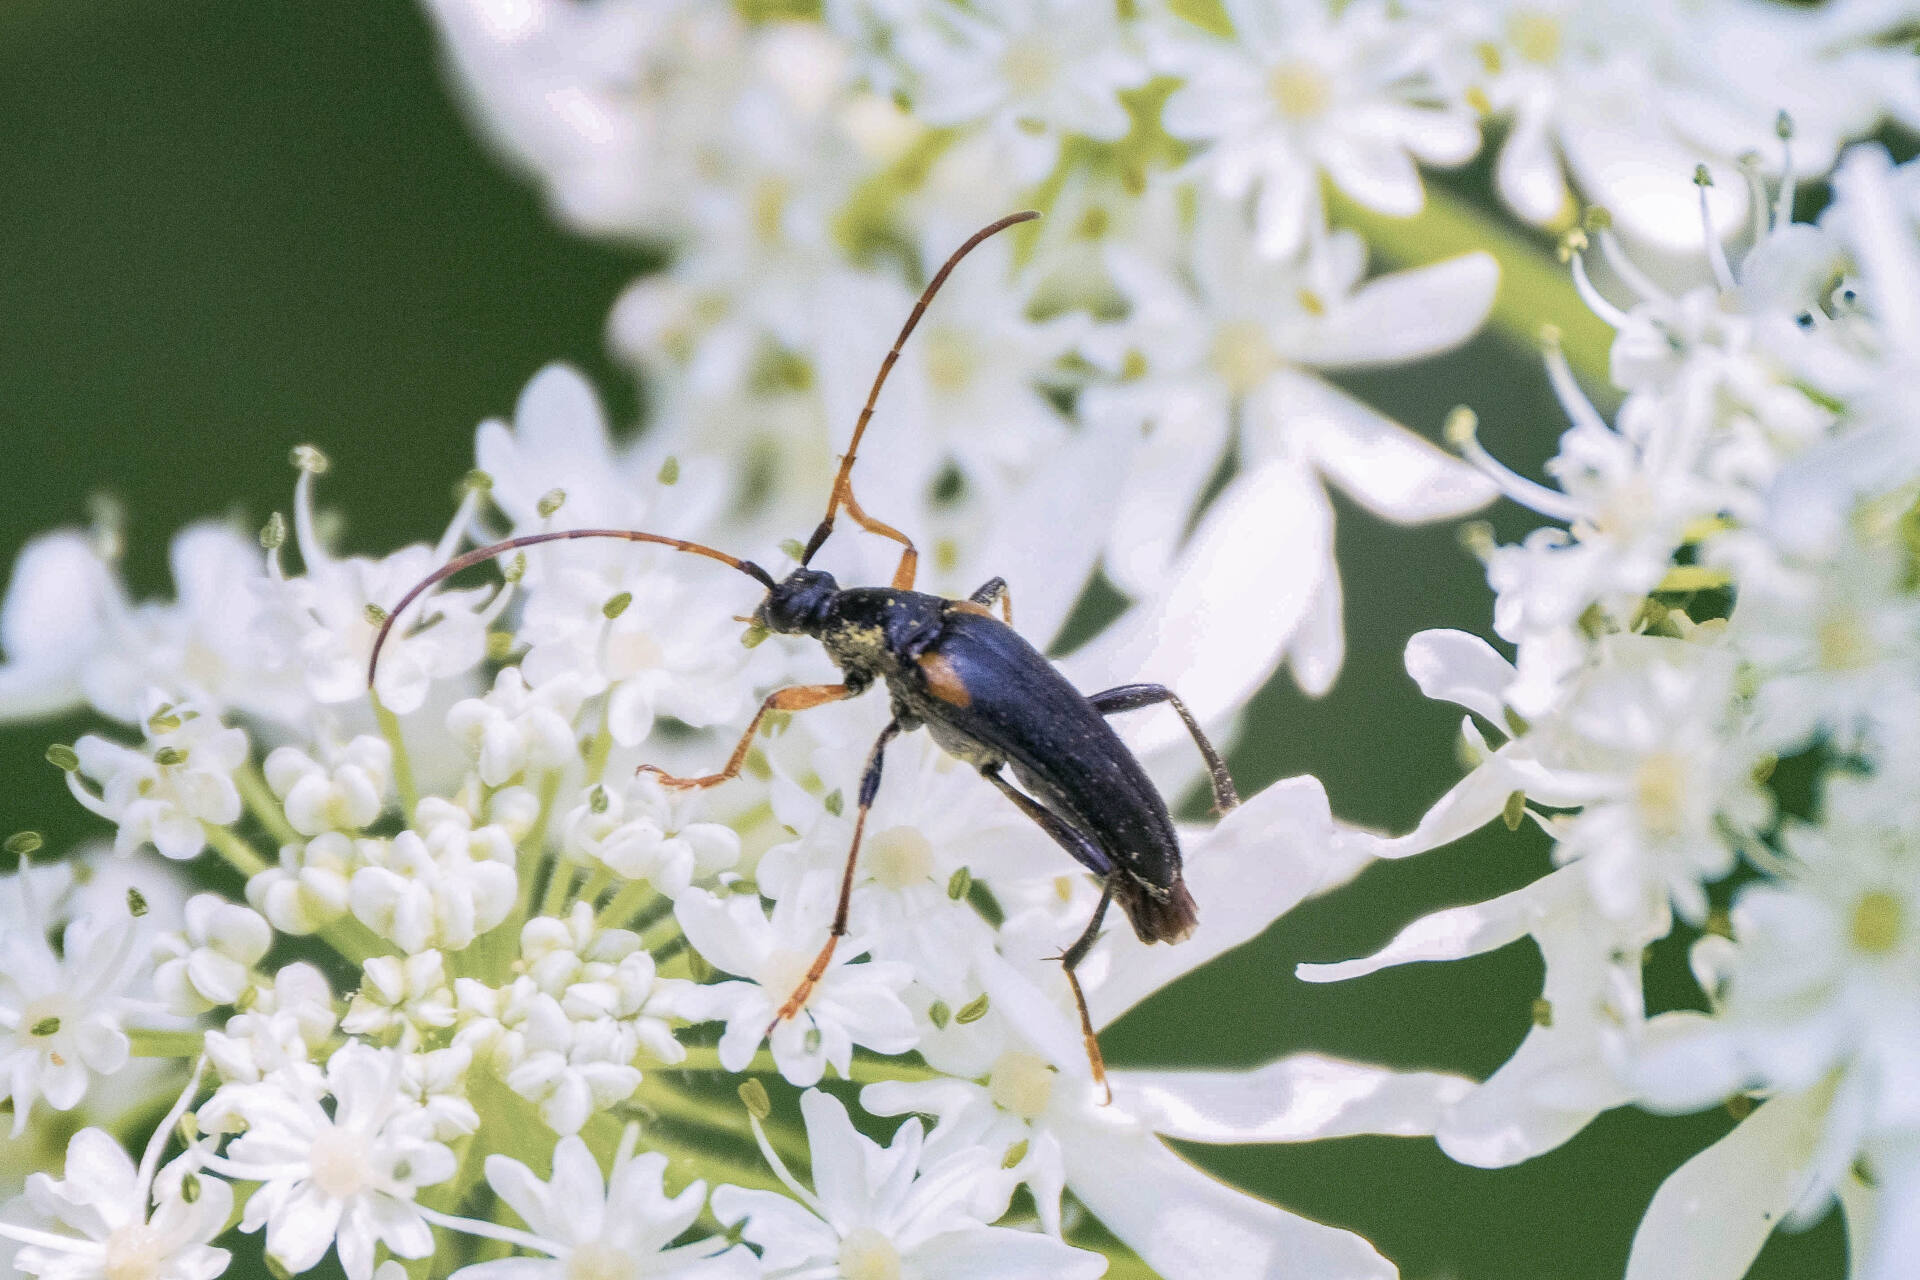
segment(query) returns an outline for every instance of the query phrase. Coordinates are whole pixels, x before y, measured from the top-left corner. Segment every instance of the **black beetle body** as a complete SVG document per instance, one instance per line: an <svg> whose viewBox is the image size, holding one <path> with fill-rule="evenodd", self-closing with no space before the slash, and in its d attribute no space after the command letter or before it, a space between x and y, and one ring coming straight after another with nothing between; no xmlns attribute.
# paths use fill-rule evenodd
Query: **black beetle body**
<svg viewBox="0 0 1920 1280"><path fill-rule="evenodd" d="M867 514L854 497L850 473L888 372L940 284L971 248L1000 231L1039 215L1025 211L1000 219L968 239L931 278L879 369L836 475L825 515L798 556L800 567L779 582L757 564L700 543L640 530L568 529L522 535L456 556L410 589L381 621L367 665L371 689L380 653L398 617L425 591L467 568L521 548L578 538L605 538L663 546L729 565L768 590L751 620L760 630L815 637L845 675L840 684L789 686L767 695L719 772L679 778L642 764L671 788L711 788L739 775L760 725L769 713L798 711L862 694L880 681L888 687L893 714L867 759L835 916L825 944L774 1020L795 1017L806 1004L848 928L849 903L864 824L878 791L886 746L898 733L925 726L944 751L972 765L1077 861L1102 880L1102 897L1084 931L1060 958L1077 1009L1093 1077L1105 1082L1097 1040L1075 970L1096 941L1109 903L1118 901L1142 942L1178 942L1191 934L1198 913L1182 879L1180 850L1166 804L1105 716L1166 702L1177 711L1206 762L1217 807L1223 813L1239 802L1227 769L1187 707L1166 686L1142 683L1083 695L1012 628L1005 581L995 577L963 601L912 590L919 556L909 536ZM843 510L865 531L891 539L903 548L891 587L841 589L830 574L807 567ZM1004 623L988 608L998 600L1007 615ZM1021 787L1001 776L1007 768Z"/></svg>
<svg viewBox="0 0 1920 1280"><path fill-rule="evenodd" d="M942 749L994 778L1005 764L1038 804L1083 839L1061 841L1070 855L1105 880L1143 942L1181 941L1196 921L1195 906L1182 881L1180 851L1168 809L1143 769L1092 701L1075 689L1039 651L979 603L890 588L838 588L829 574L804 568L787 577L771 592L755 617L767 629L817 638L844 673L850 694L884 680L900 731L926 726ZM1055 824L1043 824L1059 840Z"/></svg>

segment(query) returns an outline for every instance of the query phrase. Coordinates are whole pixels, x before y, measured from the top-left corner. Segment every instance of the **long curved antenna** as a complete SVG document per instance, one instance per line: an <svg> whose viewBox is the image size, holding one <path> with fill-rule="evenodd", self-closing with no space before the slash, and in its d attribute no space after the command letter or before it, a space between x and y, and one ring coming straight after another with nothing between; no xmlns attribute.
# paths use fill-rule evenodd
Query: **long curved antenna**
<svg viewBox="0 0 1920 1280"><path fill-rule="evenodd" d="M372 689L380 655L396 623L410 604L434 586L466 569L521 548L549 542L590 538L599 538L657 544L716 560L748 575L770 590L777 584L770 574L754 562L735 557L702 544L639 531L607 529L571 529L519 536L473 550L451 560L409 589L383 620L376 635L369 659L367 677L368 686Z"/></svg>
<svg viewBox="0 0 1920 1280"><path fill-rule="evenodd" d="M906 548L894 585L904 587L911 585L917 552L906 535L866 515L852 494L850 476L861 440L873 415L882 388L908 340L931 301L955 267L978 245L1005 229L1041 217L1039 211L1029 210L1010 214L977 231L950 256L927 284L878 370L835 479L825 516L808 540L800 564L807 565L832 532L837 512L843 505L864 529L896 540Z"/></svg>

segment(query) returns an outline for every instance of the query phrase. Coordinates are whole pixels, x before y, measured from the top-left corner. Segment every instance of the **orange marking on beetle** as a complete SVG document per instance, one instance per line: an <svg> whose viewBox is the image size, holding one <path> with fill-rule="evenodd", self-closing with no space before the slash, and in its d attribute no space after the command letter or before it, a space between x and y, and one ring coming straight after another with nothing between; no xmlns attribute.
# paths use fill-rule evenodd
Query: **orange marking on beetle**
<svg viewBox="0 0 1920 1280"><path fill-rule="evenodd" d="M968 707L973 699L961 676L946 657L935 653L923 653L916 660L922 672L928 691L937 699L959 708Z"/></svg>

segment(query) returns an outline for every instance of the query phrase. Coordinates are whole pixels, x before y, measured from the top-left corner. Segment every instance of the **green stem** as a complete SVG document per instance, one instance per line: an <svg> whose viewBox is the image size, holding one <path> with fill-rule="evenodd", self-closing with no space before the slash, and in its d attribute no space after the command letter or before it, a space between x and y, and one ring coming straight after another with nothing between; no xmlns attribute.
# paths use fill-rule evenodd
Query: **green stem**
<svg viewBox="0 0 1920 1280"><path fill-rule="evenodd" d="M545 774L539 789L540 809L534 825L521 842L517 865L519 875L518 896L513 920L516 926L525 923L531 911L537 871L544 860L544 843L551 812L557 796L560 779L558 771Z"/></svg>
<svg viewBox="0 0 1920 1280"><path fill-rule="evenodd" d="M612 744L611 731L603 714L601 726L589 746L585 759L585 783L588 788L599 782L603 775L609 757Z"/></svg>
<svg viewBox="0 0 1920 1280"><path fill-rule="evenodd" d="M757 1150L745 1106L736 1099L719 1100L695 1096L656 1080L635 1101L664 1120L725 1134ZM807 1163L808 1146L803 1131L794 1125L770 1118L762 1121L762 1128L774 1148L789 1165ZM658 1141L657 1128L650 1139Z"/></svg>
<svg viewBox="0 0 1920 1280"><path fill-rule="evenodd" d="M141 1029L129 1029L127 1033L130 1041L132 1056L143 1058L174 1058L191 1059L197 1057L205 1047L203 1032L197 1031Z"/></svg>
<svg viewBox="0 0 1920 1280"><path fill-rule="evenodd" d="M279 844L301 843L304 839L286 819L283 807L272 793L258 766L250 758L233 774L233 779L247 808Z"/></svg>
<svg viewBox="0 0 1920 1280"><path fill-rule="evenodd" d="M541 916L554 917L559 916L570 896L575 876L575 864L556 857L543 895L540 910Z"/></svg>
<svg viewBox="0 0 1920 1280"><path fill-rule="evenodd" d="M1609 358L1614 331L1586 307L1572 284L1570 271L1541 239L1429 182L1423 211L1410 218L1396 218L1365 208L1328 183L1325 188L1330 220L1364 234L1370 248L1391 266L1411 268L1481 249L1496 258L1502 272L1489 323L1505 337L1535 350L1543 325L1558 327L1567 359L1593 393L1610 389Z"/></svg>
<svg viewBox="0 0 1920 1280"><path fill-rule="evenodd" d="M624 884L596 917L596 924L602 929L624 927L654 895L653 887L645 881L633 880Z"/></svg>
<svg viewBox="0 0 1920 1280"><path fill-rule="evenodd" d="M209 823L202 823L203 828L208 844L225 861L244 876L249 878L267 869L270 864L261 854L229 829Z"/></svg>
<svg viewBox="0 0 1920 1280"><path fill-rule="evenodd" d="M419 801L419 796L410 761L403 739L398 717L384 706L377 694L370 689L368 696L381 732L392 750L394 775L403 811L402 816L403 822L411 822Z"/></svg>
<svg viewBox="0 0 1920 1280"><path fill-rule="evenodd" d="M594 869L590 874L585 885L579 890L578 899L591 904L597 902L613 882L613 873L602 865Z"/></svg>

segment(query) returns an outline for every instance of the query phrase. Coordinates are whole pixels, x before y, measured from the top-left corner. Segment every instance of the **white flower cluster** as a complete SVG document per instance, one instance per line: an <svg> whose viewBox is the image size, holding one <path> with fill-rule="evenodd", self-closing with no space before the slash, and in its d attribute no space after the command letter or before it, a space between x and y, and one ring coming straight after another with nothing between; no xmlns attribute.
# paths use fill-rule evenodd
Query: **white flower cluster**
<svg viewBox="0 0 1920 1280"><path fill-rule="evenodd" d="M191 1074L140 1166L99 1126L75 1137L63 1182L39 1172L0 1227L19 1271L60 1280L204 1280L227 1265L210 1241L234 1210L276 1265L298 1274L332 1254L353 1280L370 1280L385 1259L433 1259L438 1274L500 1266L502 1242L574 1276L644 1253L649 1275L1095 1276L1106 1260L1067 1241L1088 1213L1166 1276L1255 1276L1304 1255L1340 1277L1394 1274L1367 1241L1215 1182L1161 1141L1288 1142L1349 1133L1424 1134L1471 1083L1298 1055L1249 1072L1094 1071L1058 959L1085 927L1100 891L1027 816L921 734L897 742L869 819L843 938L792 1016L778 1017L826 943L852 832L861 758L886 709L878 696L794 714L756 739L740 778L712 791L675 790L639 765L708 763L732 735L692 723L746 714L758 691L819 663L807 645L756 644L706 621L752 606L696 559L642 546L539 545L502 586L431 595L421 623L393 633L411 675L344 701L329 680L300 682L273 717L215 695L315 654L363 673L381 612L351 602L396 566L444 563L459 538L344 571L323 545L312 503L323 459L299 450L293 524L306 572L287 572L278 520L240 588L300 626L260 626L228 672L205 660L143 696L139 745L100 735L48 751L77 801L116 830L115 850L220 860L245 877L244 902L202 892L164 922L129 920L131 898L83 903L53 951L44 925L8 931L0 962L0 1083L19 1129L80 1106L139 1051ZM1184 829L1185 877L1206 928L1179 948L1148 947L1126 929L1103 935L1078 969L1095 1029L1354 871L1361 861L1312 778L1270 786L1208 828ZM538 380L515 434L483 427L479 449L511 447L536 475L588 456L571 489L589 499L620 496L599 411L570 372ZM798 1100L804 1126L782 1121L774 1100L834 1079L854 1083L870 1116L915 1113L882 1149L858 1134L842 1101L811 1091ZM473 477L454 529L485 517L480 495L514 489ZM462 1216L489 1191L526 1226ZM38 869L14 877L35 920ZM1104 684L1144 673L1087 667ZM690 649L679 631L723 635ZM811 1186L787 1171L804 1156Z"/></svg>
<svg viewBox="0 0 1920 1280"><path fill-rule="evenodd" d="M1906 419L1920 371L1920 171L1853 150L1818 225L1792 222L1793 183L1887 118L1920 126L1906 9L1864 0L1805 10L1746 0L1702 4L827 0L816 22L700 0L428 0L478 117L574 227L663 246L668 260L615 304L611 340L644 374L655 421L618 448L584 379L558 366L531 381L510 421L487 422L443 536L378 558L339 555L316 497L328 459L303 445L291 509L250 540L200 525L174 541L175 601L133 604L117 578L115 529L45 534L22 551L0 610L0 716L25 720L85 706L122 727L47 753L120 853L219 861L243 898L81 894L49 913L29 864L0 896L0 1090L16 1129L88 1106L61 1179L40 1171L0 1216L0 1260L43 1280L211 1280L229 1261L211 1242L232 1215L290 1273L336 1258L350 1280L428 1269L469 1279L1097 1276L1106 1260L1069 1242L1087 1215L1169 1280L1394 1276L1369 1242L1216 1182L1163 1142L1276 1143L1352 1134L1433 1135L1459 1160L1506 1165L1555 1146L1608 1106L1765 1101L1661 1191L1630 1264L1634 1277L1738 1275L1774 1226L1846 1202L1873 1280L1900 1275L1920 1211L1920 904L1919 449ZM1532 815L1564 865L1516 894L1421 920L1374 958L1305 971L1319 981L1536 938L1548 962L1534 1032L1488 1082L1297 1055L1243 1071L1098 1072L1059 965L1103 897L1038 825L922 734L900 739L863 829L849 802L887 707L879 696L769 718L727 786L691 791L770 688L822 679L821 654L735 629L757 601L708 565L653 545L564 539L514 553L494 586L434 586L371 656L403 595L473 543L597 528L645 529L747 550L812 526L886 347L934 265L973 228L1026 205L1048 213L969 258L898 358L859 472L863 494L926 550L921 586L954 597L1004 574L1033 643L1052 644L1099 567L1128 607L1061 665L1080 689L1161 680L1221 737L1282 663L1308 693L1330 688L1346 653L1329 486L1392 521L1448 520L1505 493L1563 525L1484 553L1512 663L1474 636L1424 632L1407 653L1422 689L1465 706L1473 772L1403 839L1342 828L1313 778L1281 781L1181 839L1200 930L1176 948L1109 931L1077 968L1091 1033L1363 866ZM1550 343L1548 369L1573 421L1546 488L1495 464L1456 418L1453 459L1326 376L1435 355L1469 339L1492 310L1500 269L1480 251L1376 275L1338 211L1415 216L1429 199L1419 167L1463 164L1498 123L1497 192L1528 223L1569 226L1575 187L1615 211L1568 235L1576 284L1617 333L1612 368L1627 399L1610 426ZM98 1105L135 1060L172 1062L177 1099L134 1163ZM1639 957L1679 923L1691 930L1705 1011L1648 1011ZM1124 728L1171 794L1199 777L1183 725L1157 712ZM842 534L820 559L849 583L884 582L894 544ZM1714 284L1668 292L1633 260L1697 247L1704 228ZM856 828L865 838L838 943L824 951ZM1685 187L1698 161L1751 180ZM1750 153L1782 156L1774 202ZM1776 781L1815 780L1797 810ZM1722 237L1752 227L1736 268ZM885 1147L862 1133L904 1115Z"/></svg>
<svg viewBox="0 0 1920 1280"><path fill-rule="evenodd" d="M1426 694L1467 708L1462 730L1474 768L1409 835L1374 844L1381 857L1409 856L1447 843L1503 815L1512 828L1529 818L1551 837L1557 870L1506 896L1419 919L1372 958L1301 969L1310 981L1357 977L1389 965L1476 955L1531 934L1547 963L1533 1028L1508 1063L1445 1116L1436 1136L1457 1160L1510 1165L1561 1144L1608 1107L1691 1110L1726 1102L1745 1120L1667 1180L1640 1226L1627 1273L1634 1278L1742 1276L1774 1228L1816 1221L1837 1198L1847 1211L1858 1275L1878 1280L1911 1273L1912 1229L1920 1220L1920 850L1920 595L1920 462L1910 402L1920 357L1920 165L1893 166L1879 147L1857 147L1840 163L1833 202L1816 223L1792 222L1790 187L1772 202L1752 184L1762 231L1734 263L1711 241L1714 283L1670 294L1634 268L1602 218L1569 238L1570 258L1596 308L1618 327L1612 370L1625 396L1612 426L1583 398L1555 347L1547 366L1572 421L1543 486L1506 471L1480 448L1464 411L1452 422L1455 439L1514 500L1557 522L1508 547L1483 542L1498 634L1518 655L1511 664L1484 640L1458 631L1422 632L1407 646L1407 668ZM1701 997L1696 1009L1649 1009L1641 970L1647 947L1682 928ZM1585 255L1595 242L1630 296L1616 305L1587 284Z"/></svg>

